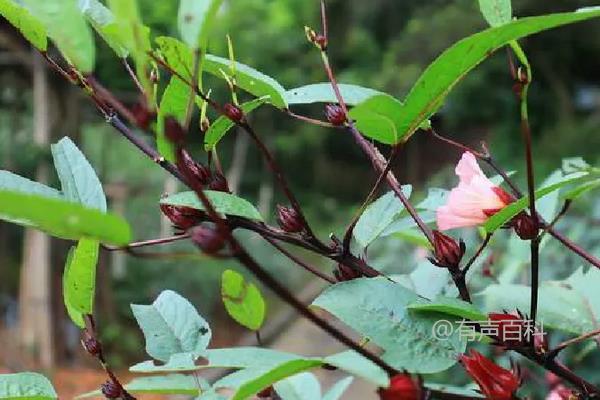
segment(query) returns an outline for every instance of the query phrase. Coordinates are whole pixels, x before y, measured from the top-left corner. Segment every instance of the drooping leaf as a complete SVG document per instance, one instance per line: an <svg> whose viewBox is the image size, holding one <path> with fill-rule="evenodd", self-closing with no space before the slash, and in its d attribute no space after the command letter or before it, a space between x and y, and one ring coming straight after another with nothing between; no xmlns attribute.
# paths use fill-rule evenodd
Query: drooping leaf
<svg viewBox="0 0 600 400"><path fill-rule="evenodd" d="M170 375L141 377L135 378L125 385L125 389L130 393L137 394L150 394L173 395L196 396L200 394L197 379L201 379L192 375L174 374L168 374ZM99 389L76 397L78 399L103 396Z"/></svg>
<svg viewBox="0 0 600 400"><path fill-rule="evenodd" d="M47 34L45 26L39 19L35 17L24 7L12 0L0 0L0 14L11 24L20 31L23 36L35 47L41 51L47 51Z"/></svg>
<svg viewBox="0 0 600 400"><path fill-rule="evenodd" d="M58 190L20 176L8 171L0 170L0 190L5 190L17 192L21 192L25 194L39 195L39 196L58 199L62 197L60 192Z"/></svg>
<svg viewBox="0 0 600 400"><path fill-rule="evenodd" d="M398 114L402 108L402 103L393 97L386 94L381 94L373 96L362 102L352 109L349 114L356 122L356 126L361 133L380 142L388 144L393 144L401 141L397 127L400 116Z"/></svg>
<svg viewBox="0 0 600 400"><path fill-rule="evenodd" d="M96 31L120 58L125 58L128 56L129 52L120 35L115 34L117 27L114 16L111 11L107 8L98 0L79 0L78 2L79 8L92 26Z"/></svg>
<svg viewBox="0 0 600 400"><path fill-rule="evenodd" d="M152 305L140 305L132 304L131 307L135 317L143 332L146 340L146 350L149 355L156 359L167 362L173 354L189 352L198 355L204 352L210 340L212 333L208 324L198 313L192 304L180 295L167 289L159 295Z"/></svg>
<svg viewBox="0 0 600 400"><path fill-rule="evenodd" d="M264 374L240 386L232 398L232 400L243 400L265 388L283 379L299 373L322 365L321 361L317 360L299 359L286 362L268 371ZM320 389L318 398L320 397Z"/></svg>
<svg viewBox="0 0 600 400"><path fill-rule="evenodd" d="M206 190L205 194L212 204L216 211L222 214L235 216L239 216L261 221L262 217L256 208L246 200L231 194L223 192ZM203 205L197 197L196 193L191 191L187 191L174 194L162 199L159 203L180 206L184 206L204 210Z"/></svg>
<svg viewBox="0 0 600 400"><path fill-rule="evenodd" d="M91 30L79 9L77 4L77 0L23 0L23 2L33 15L44 25L49 36L53 41L61 52L77 69L83 73L89 73L93 71L95 60L95 48L93 36Z"/></svg>
<svg viewBox="0 0 600 400"><path fill-rule="evenodd" d="M165 136L165 119L168 117L174 117L181 125L185 121L189 99L192 94L189 86L174 75L169 82L163 93L160 104L157 119L157 149L162 156L169 161L176 162L175 148L172 142Z"/></svg>
<svg viewBox="0 0 600 400"><path fill-rule="evenodd" d="M304 400L321 399L321 386L314 374L307 372L302 372L279 381L274 384L273 387L282 400Z"/></svg>
<svg viewBox="0 0 600 400"><path fill-rule="evenodd" d="M203 61L203 71L223 79L223 72L228 72L233 67L236 73L235 77L237 86L246 91L259 98L268 96L268 102L279 108L285 108L287 105L284 99L285 89L276 81L272 78L244 64L224 58L213 55L207 54ZM192 52L186 44L174 38L168 37L158 37L156 41L168 65L180 74L186 79L190 80L193 74L193 59Z"/></svg>
<svg viewBox="0 0 600 400"><path fill-rule="evenodd" d="M356 376L373 383L379 387L389 387L389 378L386 372L380 367L362 355L353 350L348 350L322 358L325 364L334 366Z"/></svg>
<svg viewBox="0 0 600 400"><path fill-rule="evenodd" d="M22 372L24 373L6 374L0 374L0 399L44 400L57 399L58 397L56 392L50 381L44 376L40 374L31 372Z"/></svg>
<svg viewBox="0 0 600 400"><path fill-rule="evenodd" d="M205 367L196 365L195 362L198 356L194 353L186 352L184 353L176 353L171 355L165 364L156 364L154 360L148 360L131 366L129 370L136 373L160 373L183 372L188 372L198 370Z"/></svg>
<svg viewBox="0 0 600 400"><path fill-rule="evenodd" d="M225 116L220 116L211 124L204 137L204 144L205 150L209 151L212 150L225 135L235 124L230 119ZM267 98L258 98L239 105L244 114L248 114L266 102Z"/></svg>
<svg viewBox="0 0 600 400"><path fill-rule="evenodd" d="M397 369L405 369L412 373L432 373L442 371L449 368L457 362L456 355L462 353L467 343L455 331L446 341L436 338L433 328L437 321L443 318L452 322L449 318L434 314L424 315L407 310L406 306L419 300L417 294L385 278L361 278L328 287L311 305L327 310L362 336L369 338L384 350L382 359Z"/></svg>
<svg viewBox="0 0 600 400"><path fill-rule="evenodd" d="M511 21L512 17L512 7L511 0L479 0L479 6L482 13L489 25L493 27L505 24Z"/></svg>
<svg viewBox="0 0 600 400"><path fill-rule="evenodd" d="M529 201L528 196L524 196L504 208L489 218L483 225L484 229L488 232L493 232L510 220L520 212L527 208ZM584 182L590 177L590 174L586 172L577 172L562 177L562 179L557 179L551 184L535 191L536 204L545 196L569 184Z"/></svg>
<svg viewBox="0 0 600 400"><path fill-rule="evenodd" d="M354 229L353 233L356 240L364 247L366 247L379 237L394 220L404 209L402 202L397 197L393 191L389 191L368 206L360 217ZM412 192L412 185L403 185L401 189L405 196L409 199Z"/></svg>
<svg viewBox="0 0 600 400"><path fill-rule="evenodd" d="M600 179L597 179L585 182L566 192L562 197L569 200L574 200L592 190L594 190L600 187Z"/></svg>
<svg viewBox="0 0 600 400"><path fill-rule="evenodd" d="M57 143L51 145L54 164L61 182L62 190L65 199L72 202L80 203L89 208L94 208L105 212L107 208L106 198L104 194L103 188L93 168L83 154L71 140L70 138L64 137Z"/></svg>
<svg viewBox="0 0 600 400"><path fill-rule="evenodd" d="M467 396L467 398L483 398L485 397L478 392L479 388L475 384L469 385L465 387L461 387L444 384L440 384L425 382L424 386L429 389L435 390L450 394L455 394L459 396Z"/></svg>
<svg viewBox="0 0 600 400"><path fill-rule="evenodd" d="M221 5L222 0L180 0L178 15L178 28L181 36L188 46L192 48L199 48L206 53L207 47L208 37L212 24Z"/></svg>
<svg viewBox="0 0 600 400"><path fill-rule="evenodd" d="M397 134L395 142L401 142L416 131L426 120L442 106L447 95L458 82L470 71L496 50L520 38L552 28L593 18L600 16L600 10L583 10L576 12L562 13L533 17L529 17L510 22L500 26L490 28L470 36L459 41L445 51L435 60L430 64L414 85L404 100L403 105L397 105L389 108L384 117L393 122ZM383 135L372 130L364 134L386 143L390 143L393 130L388 127ZM373 118L373 113L367 113L364 117L367 121ZM362 108L364 102L354 108ZM357 117L359 126L361 121Z"/></svg>
<svg viewBox="0 0 600 400"><path fill-rule="evenodd" d="M82 205L57 199L8 191L0 191L0 218L14 223L39 229L57 237L75 240L85 237L97 239L101 242L119 245L125 245L130 241L131 233L128 223L119 216L109 213L104 213L94 209L86 208Z"/></svg>
<svg viewBox="0 0 600 400"><path fill-rule="evenodd" d="M331 83L327 82L312 84L288 90L285 92L284 99L288 105L299 104L324 103L338 103L337 98L332 88ZM347 105L355 105L361 103L369 98L382 93L373 89L362 87L357 85L345 84L338 84L342 97Z"/></svg>
<svg viewBox="0 0 600 400"><path fill-rule="evenodd" d="M407 309L424 312L434 312L467 319L474 321L483 321L487 320L487 316L479 310L472 304L459 299L447 297L439 297L430 303L418 302L407 305Z"/></svg>
<svg viewBox="0 0 600 400"><path fill-rule="evenodd" d="M342 379L337 382L331 387L327 393L325 393L322 400L337 400L341 399L344 393L353 382L353 377L347 377Z"/></svg>
<svg viewBox="0 0 600 400"><path fill-rule="evenodd" d="M252 330L259 330L264 321L266 309L265 301L259 289L252 283L246 281L242 275L232 270L225 270L222 275L221 295L226 309L230 316L240 324Z"/></svg>
<svg viewBox="0 0 600 400"><path fill-rule="evenodd" d="M95 240L83 238L78 243L76 247L72 247L67 258L63 281L63 299L69 315L75 324L82 328L85 326L82 322L82 314L93 314L93 308L95 293L95 281L99 247L99 243Z"/></svg>

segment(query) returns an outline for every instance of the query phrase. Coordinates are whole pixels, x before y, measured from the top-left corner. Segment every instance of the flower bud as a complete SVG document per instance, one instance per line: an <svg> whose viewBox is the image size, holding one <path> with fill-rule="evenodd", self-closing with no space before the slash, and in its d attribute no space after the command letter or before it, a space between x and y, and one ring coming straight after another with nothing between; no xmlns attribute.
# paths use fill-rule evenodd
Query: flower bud
<svg viewBox="0 0 600 400"><path fill-rule="evenodd" d="M458 243L452 238L442 233L437 230L433 230L434 244L434 254L436 263L435 264L441 267L450 268L457 268L465 252L465 246L462 240Z"/></svg>
<svg viewBox="0 0 600 400"><path fill-rule="evenodd" d="M538 236L539 229L537 223L531 216L524 212L522 212L515 216L511 222L513 228L516 233L521 239L526 240L531 240Z"/></svg>
<svg viewBox="0 0 600 400"><path fill-rule="evenodd" d="M242 110L242 109L235 105L230 103L226 103L223 107L224 114L231 120L234 122L239 122L243 120L244 114Z"/></svg>
<svg viewBox="0 0 600 400"><path fill-rule="evenodd" d="M378 393L381 400L423 400L423 391L420 383L407 374L401 373L394 376L390 380L390 386L387 388L379 388Z"/></svg>
<svg viewBox="0 0 600 400"><path fill-rule="evenodd" d="M82 344L85 350L91 355L95 357L101 354L102 350L101 344L95 337L91 336L89 336L86 331L85 336L82 340Z"/></svg>
<svg viewBox="0 0 600 400"><path fill-rule="evenodd" d="M162 212L171 222L176 228L184 231L200 223L205 215L202 211L193 208L182 206L176 206L163 203L159 205Z"/></svg>
<svg viewBox="0 0 600 400"><path fill-rule="evenodd" d="M165 135L169 141L175 144L180 145L182 144L186 136L183 128L176 118L172 116L167 116L164 120L164 129Z"/></svg>
<svg viewBox="0 0 600 400"><path fill-rule="evenodd" d="M185 175L189 176L194 177L200 184L204 186L208 184L210 180L211 176L211 171L205 166L193 160L189 153L182 148L181 155L183 162L183 166L188 170L188 174Z"/></svg>
<svg viewBox="0 0 600 400"><path fill-rule="evenodd" d="M212 179L209 184L209 189L211 190L223 192L230 193L230 191L227 180L226 179L221 173L217 172L215 172L212 177Z"/></svg>
<svg viewBox="0 0 600 400"><path fill-rule="evenodd" d="M338 282L349 281L358 278L364 275L359 271L353 268L347 266L343 264L339 263L336 268L333 272L334 276Z"/></svg>
<svg viewBox="0 0 600 400"><path fill-rule="evenodd" d="M209 255L213 255L220 251L225 245L225 239L221 233L215 228L203 225L199 225L190 229L191 239L202 251Z"/></svg>
<svg viewBox="0 0 600 400"><path fill-rule="evenodd" d="M296 233L300 232L304 229L304 225L295 209L288 207L277 205L277 221L282 230L289 233Z"/></svg>
<svg viewBox="0 0 600 400"><path fill-rule="evenodd" d="M274 391L273 387L271 386L269 386L256 394L257 397L261 399L265 398L266 399L273 397Z"/></svg>
<svg viewBox="0 0 600 400"><path fill-rule="evenodd" d="M104 396L109 399L115 399L120 398L123 394L123 390L121 386L113 381L109 380L106 381L106 382L101 385L101 391Z"/></svg>
<svg viewBox="0 0 600 400"><path fill-rule="evenodd" d="M323 34L317 33L311 28L307 26L305 26L305 33L308 40L308 41L312 43L322 51L326 50L327 46L327 39Z"/></svg>
<svg viewBox="0 0 600 400"><path fill-rule="evenodd" d="M335 126L339 126L343 125L346 121L346 116L343 110L339 105L333 104L327 104L325 107L325 115L327 119L331 124Z"/></svg>

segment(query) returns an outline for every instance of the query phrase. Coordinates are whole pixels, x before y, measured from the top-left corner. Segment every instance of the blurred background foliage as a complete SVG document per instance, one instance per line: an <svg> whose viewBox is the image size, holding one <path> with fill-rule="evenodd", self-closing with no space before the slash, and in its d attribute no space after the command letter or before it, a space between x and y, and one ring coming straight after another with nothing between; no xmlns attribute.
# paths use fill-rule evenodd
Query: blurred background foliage
<svg viewBox="0 0 600 400"><path fill-rule="evenodd" d="M331 56L339 81L374 88L402 99L428 63L454 42L486 27L475 0L404 0L330 0L329 4ZM560 166L563 157L581 156L592 165L598 165L600 142L600 24L592 21L552 30L522 41L533 68L534 81L529 95L538 183ZM350 137L342 132L303 124L266 106L252 114L252 123L277 156L317 231L324 237L332 233L340 235L377 178ZM209 260L198 256L193 259L153 260L103 254L99 271L99 320L114 363L122 367L142 357L142 339L132 320L128 303L147 303L163 289L173 288L191 300L213 325L216 346L234 343L244 331L227 318L219 298L219 278L225 267L235 267L232 261ZM325 81L318 54L304 38L304 25L319 27L318 3L304 0L225 0L211 38L210 53L227 56L226 33L232 36L236 59L268 74L288 88ZM110 129L85 98L76 96L73 104L60 99L74 90L53 75L52 86L56 97L54 139L69 135L77 140L105 185L127 189L123 210L139 240L157 237L165 231L157 203L165 188L165 173ZM453 92L433 122L439 133L476 147L484 139L496 159L507 169L518 171L514 177L523 186L525 177L517 105L513 95L505 51L499 51L470 74ZM34 146L31 140L32 98L29 73L6 61L0 65L0 163L3 168L28 177L42 158L49 159L48 149ZM461 154L422 133L414 136L403 148L393 169L403 183L411 183L415 190L414 199L422 199L428 186L451 188L456 180L451 168ZM0 222L0 310L4 327L15 323L21 253L22 229ZM283 199L257 152L251 145L246 154L239 194L260 205L267 220L274 222L273 206ZM558 228L584 247L600 255L600 202L593 192L580 200ZM367 256L388 273L408 273L418 265L424 253L411 244L391 236L377 241ZM512 280L526 280L527 252L501 234L494 240L487 262L494 274L513 273ZM96 72L98 79L130 104L137 102L135 91L121 63L100 39ZM249 234L244 241L255 256L289 286L300 290L313 279ZM154 34L176 36L177 1L140 0L143 18ZM542 279L565 278L582 262L562 251L558 243L549 241L543 254ZM594 5L594 1L554 0L515 0L514 15L525 16L564 11ZM60 280L67 244L53 239L53 267L56 277L56 317L69 331L60 300ZM220 155L226 168L232 162L237 135L232 131L220 146ZM207 79L215 97L224 100L227 94L222 81ZM298 107L297 112L322 118L322 105ZM77 345L62 350L62 360L70 363L77 352ZM479 276L472 285L481 289L494 278ZM195 253L188 245L171 245L168 250ZM282 307L271 297L269 309L272 315ZM464 232L471 249L477 238L473 232ZM199 143L191 151L199 160L203 158ZM597 363L582 358L591 374ZM3 55L15 50L3 43ZM4 22L2 32L13 33ZM324 264L320 266L328 272L333 265Z"/></svg>

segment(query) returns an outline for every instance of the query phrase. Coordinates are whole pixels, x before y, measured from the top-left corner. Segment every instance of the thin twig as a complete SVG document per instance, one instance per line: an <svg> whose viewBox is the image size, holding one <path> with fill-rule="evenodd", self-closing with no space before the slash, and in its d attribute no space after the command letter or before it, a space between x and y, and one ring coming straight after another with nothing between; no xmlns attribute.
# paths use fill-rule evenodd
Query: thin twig
<svg viewBox="0 0 600 400"><path fill-rule="evenodd" d="M288 115L294 118L304 122L323 127L331 128L335 128L337 127L328 122L315 119L298 114L295 113L289 109L285 109L284 112Z"/></svg>
<svg viewBox="0 0 600 400"><path fill-rule="evenodd" d="M572 203L572 199L566 199L563 204L562 208L560 210L555 216L551 222L545 226L543 231L540 235L540 239L541 238L551 230L554 228L554 227L562 217L566 214L570 207Z"/></svg>
<svg viewBox="0 0 600 400"><path fill-rule="evenodd" d="M125 246L118 246L102 245L102 247L109 251L116 251L157 245L170 243L181 240L189 238L189 234L186 233L163 238L152 239L143 241L135 242L129 244Z"/></svg>
<svg viewBox="0 0 600 400"><path fill-rule="evenodd" d="M133 71L126 58L122 58L122 63L124 66L128 74L131 78L141 95L145 97L145 91L142 85L138 79L136 73Z"/></svg>
<svg viewBox="0 0 600 400"><path fill-rule="evenodd" d="M492 233L487 233L483 241L473 256L471 257L462 270L463 275L467 276L466 275L473 264L479 257L482 253L489 243L492 236Z"/></svg>
<svg viewBox="0 0 600 400"><path fill-rule="evenodd" d="M600 328L587 333L586 333L574 338L565 341L559 344L548 352L550 358L555 358L558 354L560 352L569 346L586 340L594 337L600 335Z"/></svg>

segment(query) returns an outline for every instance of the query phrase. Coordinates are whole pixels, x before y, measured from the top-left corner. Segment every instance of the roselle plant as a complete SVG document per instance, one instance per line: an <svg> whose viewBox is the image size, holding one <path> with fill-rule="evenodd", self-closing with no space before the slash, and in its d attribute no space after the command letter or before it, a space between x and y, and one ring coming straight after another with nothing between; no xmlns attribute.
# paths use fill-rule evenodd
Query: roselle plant
<svg viewBox="0 0 600 400"><path fill-rule="evenodd" d="M57 74L82 89L108 124L141 152L190 189L163 197L157 206L176 228L176 236L134 242L128 222L107 210L105 194L92 166L70 139L64 138L50 147L61 186L59 190L2 170L0 177L0 214L5 220L77 242L70 252L63 275L63 300L72 322L81 328L82 348L106 370L106 382L95 392L108 398L134 399L137 393L181 394L200 399L222 399L224 388L233 392L232 399L267 398L341 399L355 376L375 384L380 399L517 399L528 382L516 364L507 369L473 349L466 355L467 337L449 327L464 325L490 347L508 352L521 362L540 367L553 377L548 399L600 398L600 388L557 359L564 349L600 334L594 323L573 317L571 307L548 308L539 299L541 292L549 296L583 296L597 313L597 295L589 282L599 282L599 259L554 228L574 200L600 185L600 169L580 161L569 164L541 186L534 181L535 160L528 115L528 88L534 83L531 65L517 40L551 28L600 17L600 8L515 19L508 0L480 0L481 12L491 27L454 43L427 67L404 100L370 89L338 82L327 53L336 44L329 40L325 0L319 4L322 17L319 28L306 27L306 38L315 46L314 57L320 56L326 81L286 90L274 79L236 60L231 41L227 58L206 53L211 26L221 5L221 0L180 0L178 24L180 37L153 37L140 17L135 0L108 0L106 5L96 0L0 0L0 13L25 37ZM109 366L94 318L95 271L100 247L143 257L145 248L188 239L208 256L235 260L295 310L348 348L344 352L311 358L261 347L210 348L212 328L189 301L170 289L161 293L151 305L132 304L132 312L144 335L149 359L129 368L141 376L125 384ZM351 137L366 157L365 168L372 168L379 177L343 237L319 238L260 131L251 122L250 114L259 107L268 107L306 123L328 127ZM438 133L429 120L444 103L445 97L467 74L497 50L507 48L515 100L519 103L524 159L522 171L527 177L527 189L520 189L487 148L470 148ZM268 165L288 203L276 207L277 226L268 225L254 205L232 193L216 154L221 140L235 126L249 136ZM411 201L412 186L401 184L390 169L406 141L423 134L433 135L441 145L463 152L455 170L460 182L450 191L436 189L419 205ZM378 237L410 234L417 243L431 250L429 270L450 278L453 286L438 290L428 281L425 292L375 268L363 254ZM530 285L489 284L480 294L494 306L489 311L475 298L469 283L476 265L481 265L487 248L501 228L529 247ZM253 231L294 263L330 284L309 306L296 298L295 291L270 274L234 232ZM222 276L222 299L229 314L241 325L258 332L266 318L266 303L257 285L229 269ZM122 59L143 100L131 110L94 76L95 45L92 30ZM574 271L566 285L547 285L539 280L539 269L553 266L540 263L542 242L555 239L592 269ZM0 376L0 398L57 399L51 383L40 374L25 372ZM427 376L450 369L459 362L474 384L468 387L437 386ZM338 369L349 374L322 396L319 383L310 369ZM297 247L334 263L332 274L323 273L293 253ZM539 212L540 200L562 191L565 207L549 217ZM213 98L203 79L207 73L221 79L230 96L227 100ZM459 227L479 229L480 245L469 248L453 230ZM316 311L316 307L327 311L365 339L359 343ZM550 348L543 336L543 329L563 330L574 337ZM291 108L308 103L323 103L323 117L316 118L298 114ZM205 381L201 372L207 368L236 369L215 382ZM199 149L189 146L191 136L203 138L206 163L194 159ZM529 328L520 341L505 337L512 328ZM488 178L479 165L486 165L498 177ZM254 100L239 102L241 91L252 95ZM200 114L198 126L191 126L192 114ZM148 140L133 128L147 132L155 140ZM391 190L377 199L377 194L386 186ZM158 83L169 80L164 91Z"/></svg>

